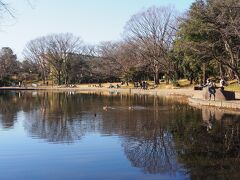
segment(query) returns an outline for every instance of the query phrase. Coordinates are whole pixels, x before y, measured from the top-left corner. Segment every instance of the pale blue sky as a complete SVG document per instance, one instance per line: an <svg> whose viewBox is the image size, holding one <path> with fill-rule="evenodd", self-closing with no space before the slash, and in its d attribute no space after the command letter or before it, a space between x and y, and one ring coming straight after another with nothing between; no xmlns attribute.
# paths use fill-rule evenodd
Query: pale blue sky
<svg viewBox="0 0 240 180"><path fill-rule="evenodd" d="M84 41L86 43L94 44L103 41L117 40L121 38L121 34L125 24L130 18L134 14L141 10L145 9L151 6L162 6L173 5L178 11L183 12L188 9L191 4L194 0L29 0L33 6L32 9L27 0L6 0L14 10L16 18L15 21L5 17L5 19L0 28L0 47L7 46L11 47L18 56L22 57L21 53L26 43L32 39L45 35L53 33L70 32L77 36L80 36Z"/></svg>

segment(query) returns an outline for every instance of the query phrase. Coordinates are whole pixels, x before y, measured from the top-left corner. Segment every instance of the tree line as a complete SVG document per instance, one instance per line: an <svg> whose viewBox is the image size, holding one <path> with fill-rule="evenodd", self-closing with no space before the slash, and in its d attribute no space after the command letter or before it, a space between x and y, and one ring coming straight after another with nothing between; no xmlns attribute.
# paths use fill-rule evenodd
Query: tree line
<svg viewBox="0 0 240 180"><path fill-rule="evenodd" d="M123 38L119 41L103 42L96 45L87 45L79 38L70 33L52 34L36 38L27 43L23 51L24 58L20 63L11 48L2 48L0 55L0 84L5 85L13 82L14 78L21 81L34 78L38 80L42 80L45 85L49 80L53 80L57 85L67 84L95 82L120 82L118 81L132 82L144 80L151 80L158 84L162 78L167 83L171 82L175 83L178 79L185 78L189 79L191 83L204 83L208 77L218 77L230 79L237 79L240 84L240 66L239 62L240 52L240 0L195 0L185 14L181 14L171 7L151 7L135 14L127 21L123 33Z"/></svg>

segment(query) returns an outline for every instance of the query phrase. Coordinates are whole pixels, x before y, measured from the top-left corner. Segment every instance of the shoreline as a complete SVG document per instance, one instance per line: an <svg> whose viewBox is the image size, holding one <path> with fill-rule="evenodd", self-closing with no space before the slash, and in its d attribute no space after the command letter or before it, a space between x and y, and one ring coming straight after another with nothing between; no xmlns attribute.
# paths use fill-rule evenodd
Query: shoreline
<svg viewBox="0 0 240 180"><path fill-rule="evenodd" d="M54 91L58 92L65 91L84 92L115 92L119 93L138 94L154 95L163 96L168 96L175 95L179 96L190 97L194 95L194 91L191 89L151 89L145 90L141 89L129 88L117 88L97 87L43 87L35 88L29 87L29 88L9 87L0 87L0 91Z"/></svg>
<svg viewBox="0 0 240 180"><path fill-rule="evenodd" d="M4 90L9 91L54 91L59 92L64 91L85 92L105 92L135 94L142 94L160 96L179 96L187 98L187 102L190 106L199 107L211 107L220 108L224 109L235 110L235 111L240 110L240 95L237 91L236 93L235 91L237 100L225 101L216 101L210 100L212 101L204 100L202 98L202 91L197 91L190 88L168 89L151 89L147 90L130 88L117 88L95 87L42 87L34 88L30 87L26 88L14 87L0 87L0 91Z"/></svg>

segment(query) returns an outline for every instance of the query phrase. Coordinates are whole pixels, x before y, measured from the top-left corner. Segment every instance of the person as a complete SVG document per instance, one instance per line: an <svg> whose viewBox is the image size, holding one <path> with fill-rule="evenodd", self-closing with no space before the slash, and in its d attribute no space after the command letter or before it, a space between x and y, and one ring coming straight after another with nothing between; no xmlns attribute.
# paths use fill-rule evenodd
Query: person
<svg viewBox="0 0 240 180"><path fill-rule="evenodd" d="M210 82L210 81L209 77L206 82L206 86L208 86Z"/></svg>
<svg viewBox="0 0 240 180"><path fill-rule="evenodd" d="M134 82L134 88L138 88L138 82Z"/></svg>
<svg viewBox="0 0 240 180"><path fill-rule="evenodd" d="M202 111L202 118L205 124L206 124L207 130L208 131L210 131L212 128L212 124L213 126L212 122L214 121L215 116L215 112L208 108L203 108Z"/></svg>
<svg viewBox="0 0 240 180"><path fill-rule="evenodd" d="M214 85L213 81L210 81L208 84L209 98L210 101L211 99L212 94L214 98L214 102L215 100L215 92L216 94L215 83Z"/></svg>
<svg viewBox="0 0 240 180"><path fill-rule="evenodd" d="M145 81L145 90L149 89L148 88L148 83L149 82Z"/></svg>
<svg viewBox="0 0 240 180"><path fill-rule="evenodd" d="M220 88L222 92L224 89L224 87L226 84L225 80L222 78L221 77L220 84Z"/></svg>
<svg viewBox="0 0 240 180"><path fill-rule="evenodd" d="M140 84L140 88L143 89L143 84L141 80L139 83Z"/></svg>
<svg viewBox="0 0 240 180"><path fill-rule="evenodd" d="M145 89L145 85L146 85L144 80L142 83L142 89Z"/></svg>

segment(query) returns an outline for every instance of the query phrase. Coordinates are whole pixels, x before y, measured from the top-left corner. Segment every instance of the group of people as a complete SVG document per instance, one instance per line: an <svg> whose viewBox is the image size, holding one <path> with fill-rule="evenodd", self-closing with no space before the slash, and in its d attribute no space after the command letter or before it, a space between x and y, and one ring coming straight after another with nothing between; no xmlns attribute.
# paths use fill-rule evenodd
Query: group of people
<svg viewBox="0 0 240 180"><path fill-rule="evenodd" d="M148 89L148 85L149 85L147 81L142 81L138 82L135 82L134 85L135 88L140 88L146 90Z"/></svg>
<svg viewBox="0 0 240 180"><path fill-rule="evenodd" d="M115 85L117 86L115 86L111 84L110 83L109 88L118 88L122 87L118 84Z"/></svg>
<svg viewBox="0 0 240 180"><path fill-rule="evenodd" d="M209 100L211 100L212 95L214 99L215 102L216 85L211 79L207 79L206 85L204 85L208 87L209 96ZM224 91L224 86L226 86L226 83L224 79L222 78L221 77L220 84L220 90L223 91Z"/></svg>

